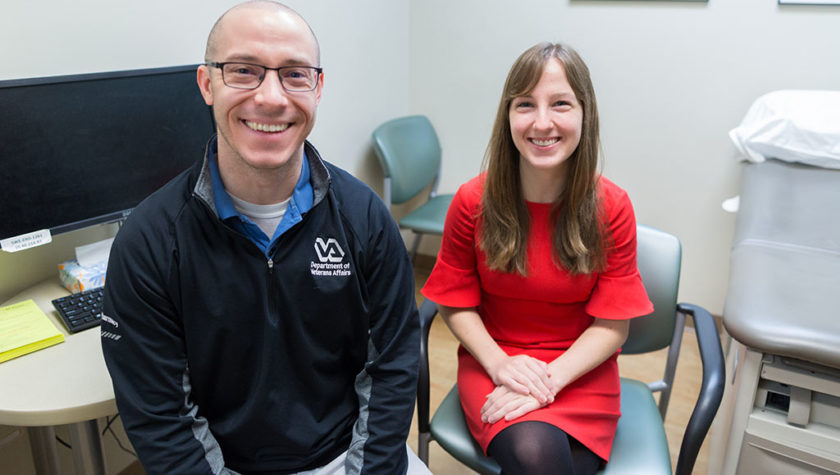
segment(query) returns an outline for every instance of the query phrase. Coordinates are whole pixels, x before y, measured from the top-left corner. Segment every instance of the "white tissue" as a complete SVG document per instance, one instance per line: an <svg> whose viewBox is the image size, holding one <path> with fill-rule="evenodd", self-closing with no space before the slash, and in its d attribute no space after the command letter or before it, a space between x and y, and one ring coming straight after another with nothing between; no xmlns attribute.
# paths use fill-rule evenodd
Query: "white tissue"
<svg viewBox="0 0 840 475"><path fill-rule="evenodd" d="M93 266L102 263L107 263L113 238L109 238L101 241L81 246L75 248L76 259L80 266L85 267Z"/></svg>

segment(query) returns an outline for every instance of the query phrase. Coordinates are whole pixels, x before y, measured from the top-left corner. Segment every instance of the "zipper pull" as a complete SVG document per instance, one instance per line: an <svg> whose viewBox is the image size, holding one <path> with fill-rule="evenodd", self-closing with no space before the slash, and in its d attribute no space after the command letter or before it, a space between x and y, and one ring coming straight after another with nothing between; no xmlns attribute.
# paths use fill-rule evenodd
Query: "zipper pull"
<svg viewBox="0 0 840 475"><path fill-rule="evenodd" d="M274 263L272 258L269 258L267 262L268 268L269 273L272 273Z"/></svg>

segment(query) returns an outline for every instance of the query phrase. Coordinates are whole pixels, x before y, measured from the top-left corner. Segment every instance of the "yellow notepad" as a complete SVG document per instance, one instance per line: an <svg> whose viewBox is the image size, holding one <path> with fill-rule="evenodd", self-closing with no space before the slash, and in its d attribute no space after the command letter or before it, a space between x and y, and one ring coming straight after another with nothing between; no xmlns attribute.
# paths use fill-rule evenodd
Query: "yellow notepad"
<svg viewBox="0 0 840 475"><path fill-rule="evenodd" d="M51 346L64 341L65 337L55 326L32 299L0 308L0 363L13 358Z"/></svg>

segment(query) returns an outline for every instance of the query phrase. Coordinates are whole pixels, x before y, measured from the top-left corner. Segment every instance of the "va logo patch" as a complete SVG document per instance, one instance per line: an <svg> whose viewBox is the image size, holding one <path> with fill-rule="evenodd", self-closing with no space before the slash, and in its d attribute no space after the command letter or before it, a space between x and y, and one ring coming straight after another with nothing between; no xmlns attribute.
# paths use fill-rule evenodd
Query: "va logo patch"
<svg viewBox="0 0 840 475"><path fill-rule="evenodd" d="M318 259L322 263L337 263L342 262L345 253L334 238L328 238L326 242L321 237L317 237L314 244Z"/></svg>
<svg viewBox="0 0 840 475"><path fill-rule="evenodd" d="M315 239L314 246L318 262L313 260L310 264L310 271L313 276L330 277L345 277L351 275L351 262L344 262L345 253L335 238L327 238L325 242L324 238L319 237Z"/></svg>

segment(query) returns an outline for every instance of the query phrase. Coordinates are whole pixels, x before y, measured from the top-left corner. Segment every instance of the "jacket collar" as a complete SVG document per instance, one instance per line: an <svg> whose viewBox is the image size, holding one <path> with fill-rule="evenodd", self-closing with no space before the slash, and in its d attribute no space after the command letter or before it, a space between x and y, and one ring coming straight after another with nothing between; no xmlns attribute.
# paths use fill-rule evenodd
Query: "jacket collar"
<svg viewBox="0 0 840 475"><path fill-rule="evenodd" d="M218 138L215 134L207 143L204 156L199 168L194 170L197 176L193 190L194 195L205 202L217 216L210 162L211 154L215 155L218 145ZM310 173L310 181L313 192L313 207L322 201L329 189L331 178L327 168L317 149L309 142L305 141L304 146L305 156L308 161Z"/></svg>

